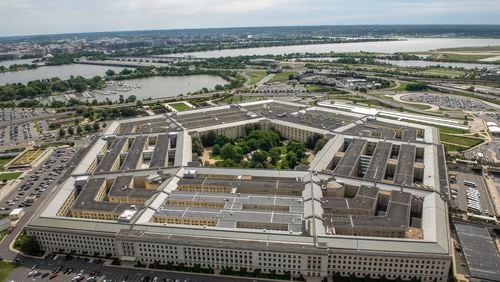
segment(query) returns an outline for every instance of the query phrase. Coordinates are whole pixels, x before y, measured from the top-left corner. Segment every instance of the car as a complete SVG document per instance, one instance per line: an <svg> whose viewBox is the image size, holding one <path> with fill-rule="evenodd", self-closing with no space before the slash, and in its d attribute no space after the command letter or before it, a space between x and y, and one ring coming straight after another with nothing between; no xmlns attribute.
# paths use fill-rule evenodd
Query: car
<svg viewBox="0 0 500 282"><path fill-rule="evenodd" d="M18 258L16 258L15 261L17 263L23 263L23 260Z"/></svg>
<svg viewBox="0 0 500 282"><path fill-rule="evenodd" d="M41 278L44 278L50 275L50 273L48 272L46 272L42 274Z"/></svg>
<svg viewBox="0 0 500 282"><path fill-rule="evenodd" d="M49 276L49 280L56 278L58 275L58 273L56 272L54 272Z"/></svg>

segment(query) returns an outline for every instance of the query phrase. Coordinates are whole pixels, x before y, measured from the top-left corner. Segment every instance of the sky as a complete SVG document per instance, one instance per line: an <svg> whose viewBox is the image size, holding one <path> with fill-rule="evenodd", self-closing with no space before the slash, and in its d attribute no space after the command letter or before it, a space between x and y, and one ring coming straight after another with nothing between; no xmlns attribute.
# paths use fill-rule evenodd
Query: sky
<svg viewBox="0 0 500 282"><path fill-rule="evenodd" d="M351 25L374 24L500 24L500 0L0 0L0 36L107 31L222 27L273 26L305 25Z"/></svg>

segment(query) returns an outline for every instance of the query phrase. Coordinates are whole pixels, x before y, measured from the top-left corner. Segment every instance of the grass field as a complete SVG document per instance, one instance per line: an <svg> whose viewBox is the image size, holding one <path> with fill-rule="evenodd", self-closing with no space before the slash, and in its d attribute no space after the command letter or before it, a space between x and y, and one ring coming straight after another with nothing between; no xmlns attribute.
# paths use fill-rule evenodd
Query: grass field
<svg viewBox="0 0 500 282"><path fill-rule="evenodd" d="M253 85L257 83L265 77L267 76L267 72L265 71L252 71L254 72L249 72L245 73L250 77L250 80L248 82L249 85Z"/></svg>
<svg viewBox="0 0 500 282"><path fill-rule="evenodd" d="M439 53L435 53L431 58L434 60L446 61L459 62L474 62L483 59L491 57L490 55L485 55L465 54L455 54L449 53L443 54Z"/></svg>
<svg viewBox="0 0 500 282"><path fill-rule="evenodd" d="M430 69L426 69L420 73L426 76L436 76L445 77L456 78L465 76L466 72L454 69L440 68L428 68Z"/></svg>
<svg viewBox="0 0 500 282"><path fill-rule="evenodd" d="M475 138L456 136L441 133L440 136L441 142L446 143L450 145L455 145L455 146L463 148L463 150L466 150L483 142L485 140Z"/></svg>
<svg viewBox="0 0 500 282"><path fill-rule="evenodd" d="M0 181L6 181L18 178L22 173L23 172L8 172L4 173L1 173L0 176Z"/></svg>
<svg viewBox="0 0 500 282"><path fill-rule="evenodd" d="M0 160L0 171L3 170L4 170L4 166L13 159L11 158L3 158L1 159Z"/></svg>
<svg viewBox="0 0 500 282"><path fill-rule="evenodd" d="M7 281L7 278L12 271L20 265L17 264L3 261L1 262L0 263L0 281Z"/></svg>
<svg viewBox="0 0 500 282"><path fill-rule="evenodd" d="M284 81L288 80L290 75L297 75L297 73L295 72L281 72L281 73L274 74L276 75L269 81L271 82Z"/></svg>
<svg viewBox="0 0 500 282"><path fill-rule="evenodd" d="M177 103L172 103L168 105L170 106L176 110L179 111L183 111L191 109L191 107L185 103L184 102L181 102Z"/></svg>

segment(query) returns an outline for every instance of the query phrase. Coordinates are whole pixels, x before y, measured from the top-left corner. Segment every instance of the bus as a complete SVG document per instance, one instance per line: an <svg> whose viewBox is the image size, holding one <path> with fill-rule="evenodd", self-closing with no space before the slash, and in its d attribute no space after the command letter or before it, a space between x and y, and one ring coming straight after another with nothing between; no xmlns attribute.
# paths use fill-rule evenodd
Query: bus
<svg viewBox="0 0 500 282"><path fill-rule="evenodd" d="M476 183L470 181L464 180L464 185L467 186L473 187L477 187Z"/></svg>

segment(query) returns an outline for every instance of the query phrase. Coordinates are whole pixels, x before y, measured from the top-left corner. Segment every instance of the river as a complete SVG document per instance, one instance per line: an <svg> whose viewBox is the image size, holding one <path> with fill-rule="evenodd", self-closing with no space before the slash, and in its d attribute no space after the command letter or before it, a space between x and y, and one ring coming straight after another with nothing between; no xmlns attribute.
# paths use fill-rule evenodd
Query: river
<svg viewBox="0 0 500 282"><path fill-rule="evenodd" d="M88 78L90 78L96 75L104 76L105 73L109 68L117 72L121 71L124 68L118 67L90 65L76 64L70 64L72 65L49 66L45 66L34 69L11 72L0 73L0 85L3 85L7 83L26 83L30 81L48 78L58 77L64 80L70 78L71 75L76 76L82 76Z"/></svg>
<svg viewBox="0 0 500 282"><path fill-rule="evenodd" d="M176 96L180 94L184 94L201 90L203 88L213 89L217 84L224 85L228 82L219 76L207 75L189 75L187 76L173 76L161 77L161 76L145 78L120 81L117 83L123 83L124 87L120 88L129 88L131 91L118 91L114 90L96 91L94 93L94 97L90 98L85 98L81 95L77 95L76 98L83 100L87 100L91 101L95 98L99 101L103 101L107 98L113 101L119 100L119 95L123 95L126 98L131 95L135 95L139 99L160 98ZM56 100L63 100L65 99L63 95L55 96ZM100 94L102 93L115 93L113 94ZM42 102L46 102L45 98Z"/></svg>
<svg viewBox="0 0 500 282"><path fill-rule="evenodd" d="M366 42L329 44L303 45L270 47L222 50L198 52L184 53L181 55L191 55L202 58L229 57L244 55L280 55L294 53L317 53L340 52L358 52L362 51L367 52L393 53L400 52L417 52L426 51L444 48L469 47L473 47L493 45L500 45L500 39L474 39L452 38L407 38L406 40L392 41ZM173 56L178 56L181 54L176 54Z"/></svg>

